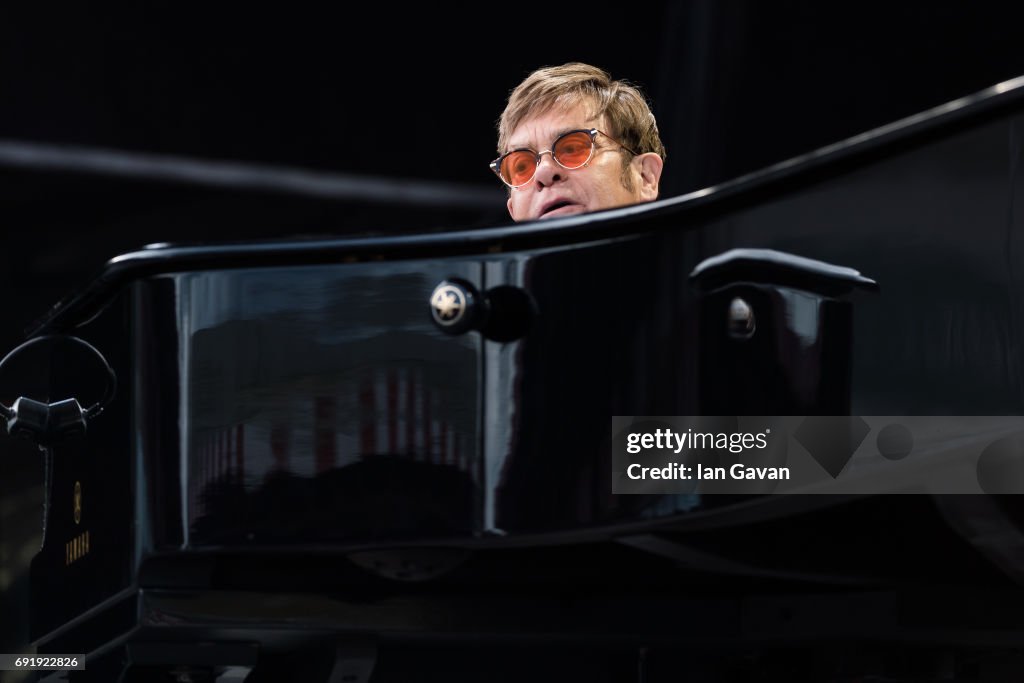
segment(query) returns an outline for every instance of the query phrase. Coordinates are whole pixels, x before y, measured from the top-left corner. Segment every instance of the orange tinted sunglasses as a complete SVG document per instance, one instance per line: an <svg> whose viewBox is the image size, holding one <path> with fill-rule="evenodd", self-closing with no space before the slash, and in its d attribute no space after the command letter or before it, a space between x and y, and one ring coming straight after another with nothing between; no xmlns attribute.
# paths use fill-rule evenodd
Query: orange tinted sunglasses
<svg viewBox="0 0 1024 683"><path fill-rule="evenodd" d="M508 187L517 188L530 182L535 175L543 154L551 154L553 160L560 166L568 170L578 169L586 165L592 159L596 146L596 135L603 135L634 155L638 154L610 136L595 128L569 131L558 136L552 143L550 149L539 152L526 148L513 150L501 156L490 163L490 168Z"/></svg>

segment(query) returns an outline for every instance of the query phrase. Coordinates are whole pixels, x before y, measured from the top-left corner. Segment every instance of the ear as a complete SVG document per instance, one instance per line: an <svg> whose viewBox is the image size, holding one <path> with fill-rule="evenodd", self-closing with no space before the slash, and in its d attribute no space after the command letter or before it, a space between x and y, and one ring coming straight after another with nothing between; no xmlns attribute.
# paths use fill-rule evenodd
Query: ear
<svg viewBox="0 0 1024 683"><path fill-rule="evenodd" d="M659 184L664 162L658 154L653 152L639 155L633 159L634 167L639 176L638 198L642 201L651 201L657 199L659 191Z"/></svg>
<svg viewBox="0 0 1024 683"><path fill-rule="evenodd" d="M516 220L512 202L511 191L506 205L508 211L514 222Z"/></svg>

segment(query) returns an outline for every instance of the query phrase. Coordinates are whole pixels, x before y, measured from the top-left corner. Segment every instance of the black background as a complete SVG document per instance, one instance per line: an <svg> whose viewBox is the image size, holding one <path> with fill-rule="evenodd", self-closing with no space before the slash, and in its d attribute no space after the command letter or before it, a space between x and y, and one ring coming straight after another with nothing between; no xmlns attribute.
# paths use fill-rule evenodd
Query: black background
<svg viewBox="0 0 1024 683"><path fill-rule="evenodd" d="M0 338L7 345L35 315L114 254L152 242L469 227L507 222L501 187L486 166L495 155L495 123L509 91L534 67L574 60L588 61L641 85L652 100L669 154L663 197L705 187L1024 74L1024 54L1015 31L1024 11L976 3L881 3L707 2L647 2L638 11L552 8L534 10L490 4L314 6L295 5L185 11L173 4L146 3L114 14L83 6L5 9L0 28L0 141L15 141L298 168L368 177L437 181L494 195L494 209L461 207L419 209L397 202L332 201L131 178L32 170L0 162L0 207L6 241L0 259L0 287L19 296L8 311L11 327Z"/></svg>
<svg viewBox="0 0 1024 683"><path fill-rule="evenodd" d="M0 162L0 283L4 304L0 336L4 352L20 339L26 325L115 254L152 242L466 228L507 222L503 190L486 166L495 155L495 123L509 91L535 67L581 59L639 84L650 95L668 151L663 197L717 183L1024 74L1019 28L1024 10L983 3L815 3L694 0L601 7L496 3L313 5L279 4L188 11L176 4L143 3L116 13L85 4L0 9L0 143L24 142L301 168L327 173L438 182L494 195L494 207L417 207L395 201L334 201L63 170L36 170ZM0 531L1 652L23 651L26 637L24 571L39 533L37 500L42 473L36 454L3 443Z"/></svg>

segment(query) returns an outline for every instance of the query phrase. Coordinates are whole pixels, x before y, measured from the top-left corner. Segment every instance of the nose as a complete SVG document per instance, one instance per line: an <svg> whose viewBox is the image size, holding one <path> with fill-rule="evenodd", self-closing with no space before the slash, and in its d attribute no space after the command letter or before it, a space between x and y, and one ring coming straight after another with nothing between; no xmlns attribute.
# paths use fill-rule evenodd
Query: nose
<svg viewBox="0 0 1024 683"><path fill-rule="evenodd" d="M543 186L548 186L564 178L565 171L554 159L550 150L539 153L540 161L535 174L534 181Z"/></svg>

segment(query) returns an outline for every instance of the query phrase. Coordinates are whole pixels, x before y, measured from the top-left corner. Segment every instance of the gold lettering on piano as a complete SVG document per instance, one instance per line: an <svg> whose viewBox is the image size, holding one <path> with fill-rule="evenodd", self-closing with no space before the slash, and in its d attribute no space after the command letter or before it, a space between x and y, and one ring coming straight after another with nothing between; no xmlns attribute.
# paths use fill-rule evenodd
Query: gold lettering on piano
<svg viewBox="0 0 1024 683"><path fill-rule="evenodd" d="M77 526L81 520L82 504L82 496L81 485L79 481L76 481L74 485L73 506L74 520Z"/></svg>
<svg viewBox="0 0 1024 683"><path fill-rule="evenodd" d="M66 566L72 564L82 558L90 552L90 531L85 531L69 541L65 545L65 562Z"/></svg>

